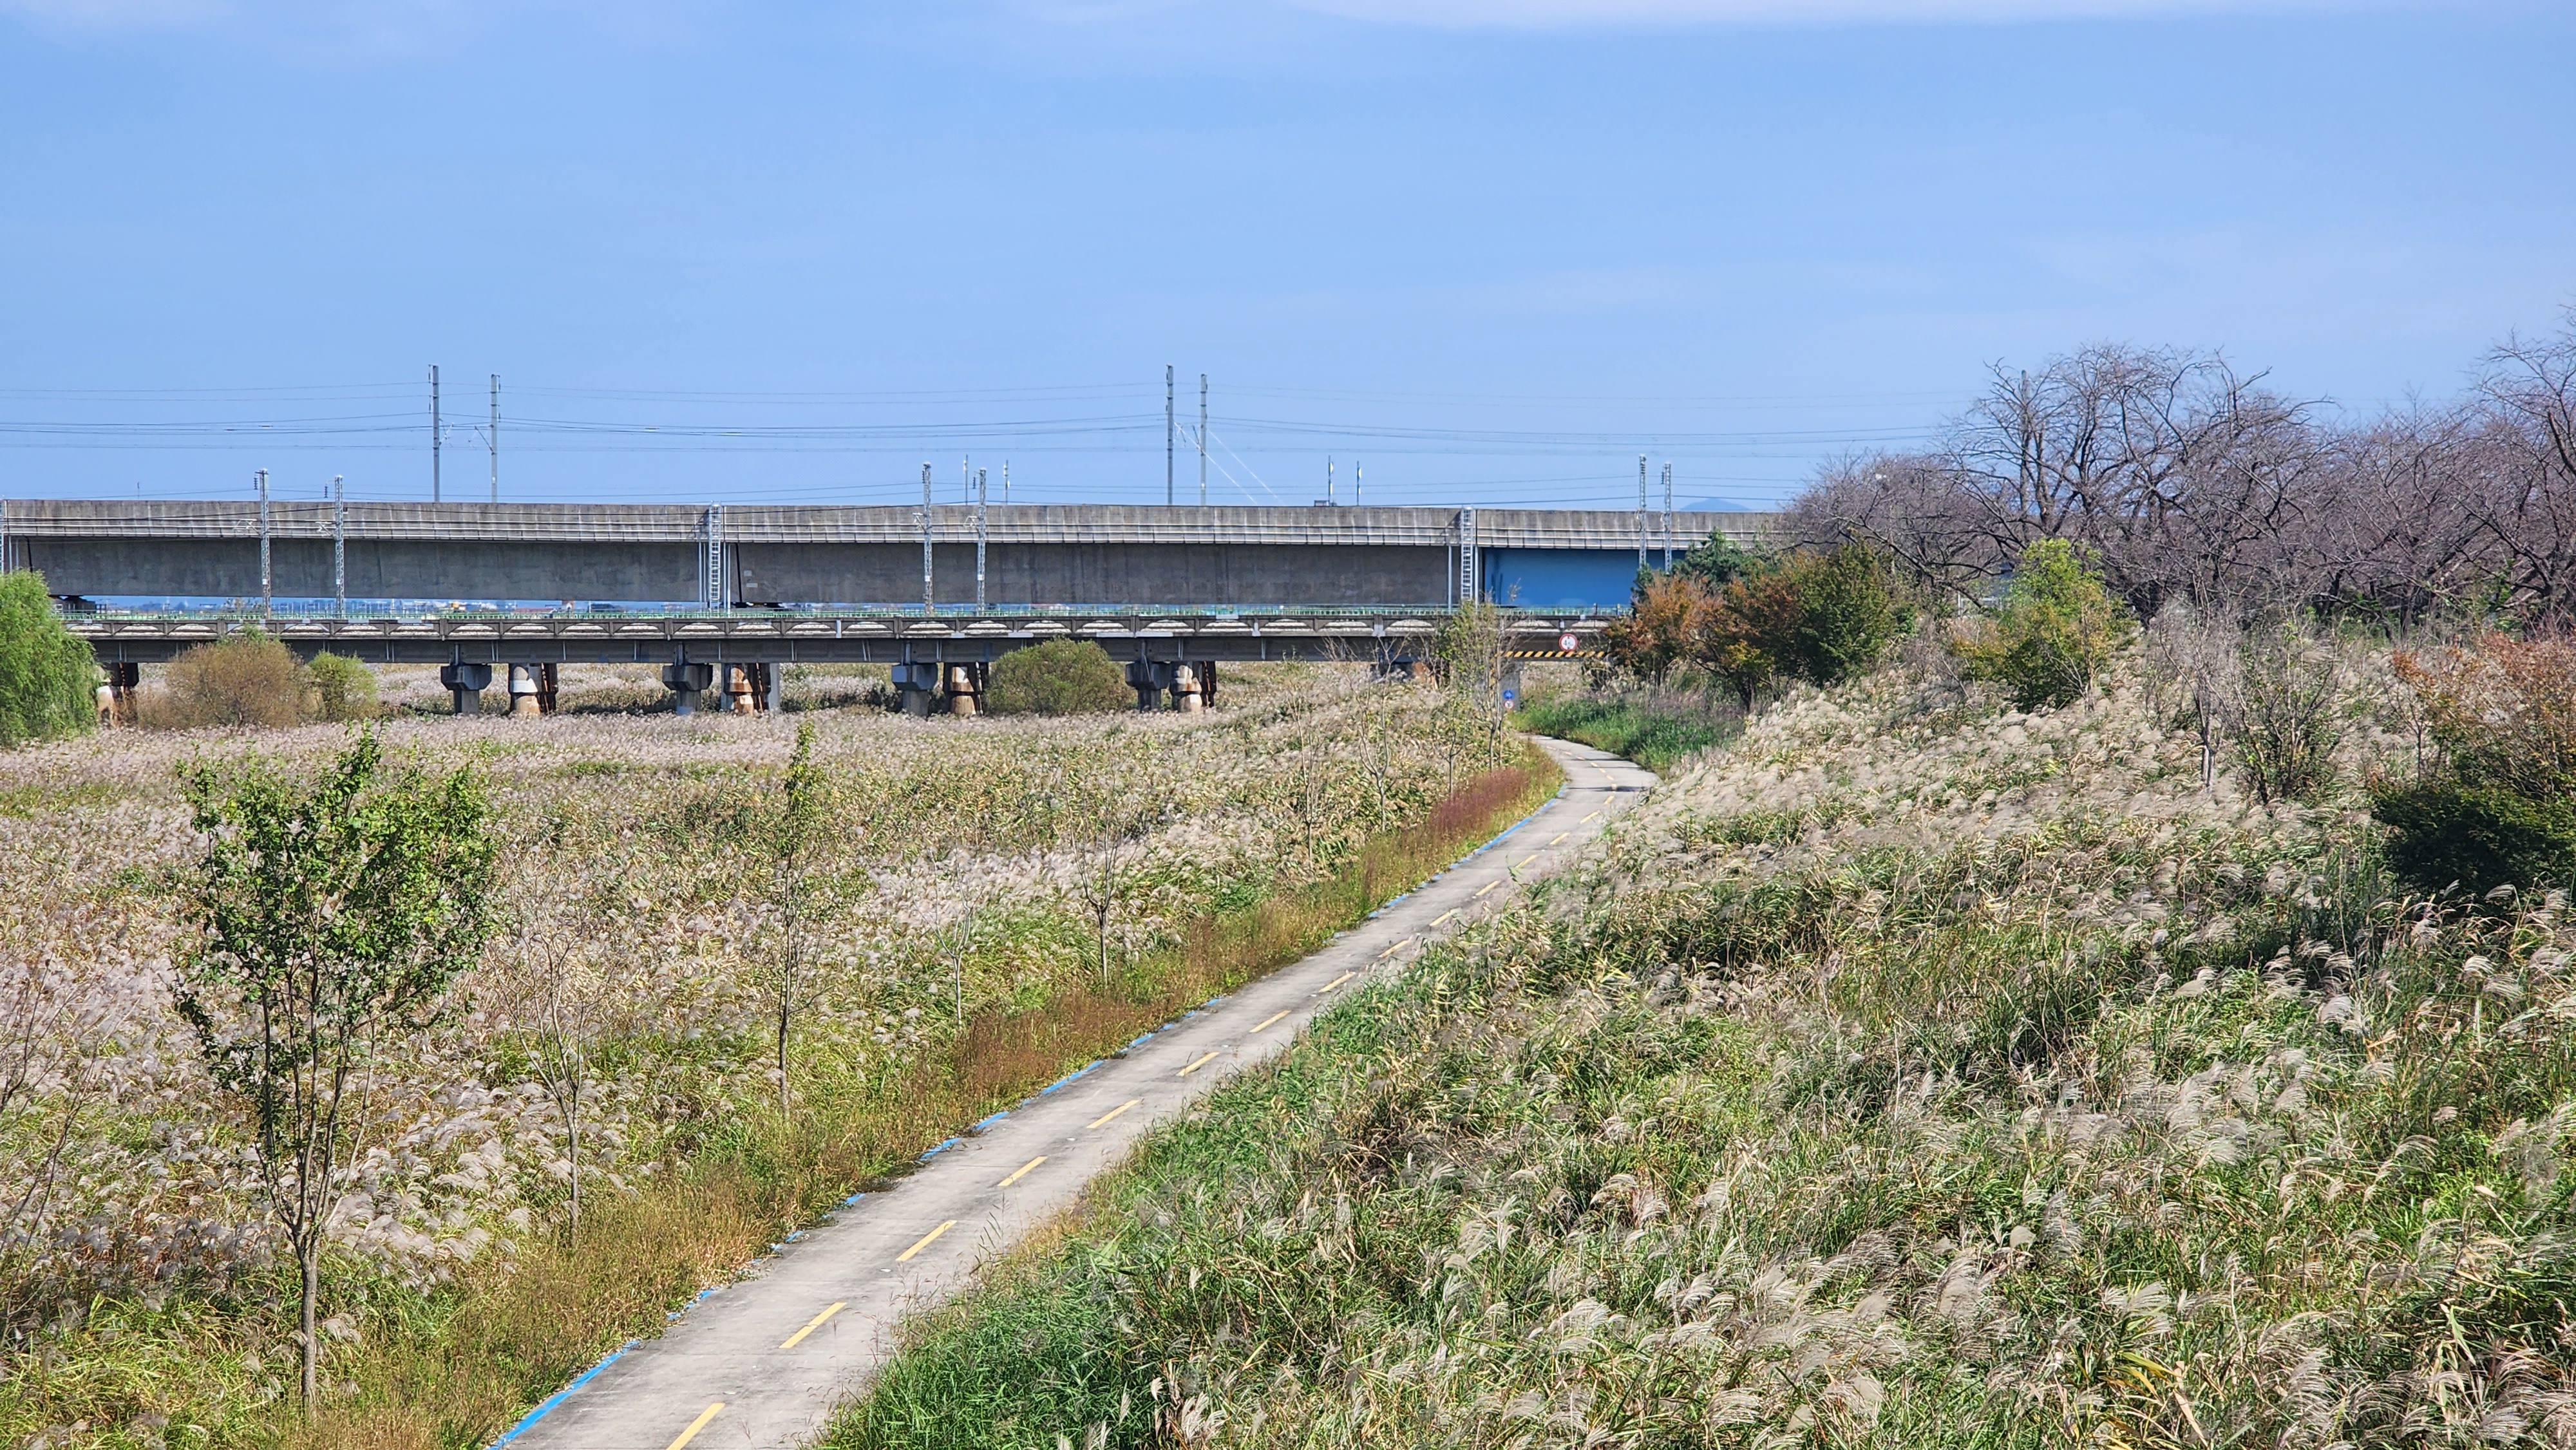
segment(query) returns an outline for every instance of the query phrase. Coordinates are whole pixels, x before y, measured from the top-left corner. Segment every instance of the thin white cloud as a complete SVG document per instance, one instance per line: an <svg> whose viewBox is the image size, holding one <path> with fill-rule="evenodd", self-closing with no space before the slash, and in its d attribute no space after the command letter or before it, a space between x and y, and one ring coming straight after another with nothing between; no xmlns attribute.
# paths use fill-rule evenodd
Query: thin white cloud
<svg viewBox="0 0 2576 1450"><path fill-rule="evenodd" d="M1598 26L1803 25L1862 23L1976 23L2086 19L2292 9L2361 8L2347 0L1286 0L1301 8L1357 20L1450 28L1566 29Z"/></svg>

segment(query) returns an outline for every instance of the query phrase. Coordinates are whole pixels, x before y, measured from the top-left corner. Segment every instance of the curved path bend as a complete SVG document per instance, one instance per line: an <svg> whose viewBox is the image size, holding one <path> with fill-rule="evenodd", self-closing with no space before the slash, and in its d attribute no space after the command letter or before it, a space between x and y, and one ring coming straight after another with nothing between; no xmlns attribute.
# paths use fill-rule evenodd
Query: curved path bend
<svg viewBox="0 0 2576 1450"><path fill-rule="evenodd" d="M812 1443L893 1351L900 1318L937 1305L968 1287L979 1262L1073 1205L1094 1177L1122 1162L1139 1136L1188 1108L1226 1078L1282 1052L1306 1021L1361 984L1399 968L1432 941L1511 901L1522 881L1557 870L1655 781L1654 775L1618 757L1564 741L1542 740L1568 776L1565 790L1511 831L1317 951L1133 1043L1124 1057L1101 1060L929 1154L921 1167L886 1190L857 1197L739 1279L701 1298L658 1337L629 1347L541 1406L500 1442L516 1450L789 1450Z"/></svg>

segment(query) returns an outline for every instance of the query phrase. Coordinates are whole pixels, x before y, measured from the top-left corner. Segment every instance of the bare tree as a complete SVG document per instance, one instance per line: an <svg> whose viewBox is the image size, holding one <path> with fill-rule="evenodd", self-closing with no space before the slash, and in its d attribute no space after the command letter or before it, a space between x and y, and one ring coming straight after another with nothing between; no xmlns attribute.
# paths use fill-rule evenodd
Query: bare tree
<svg viewBox="0 0 2576 1450"><path fill-rule="evenodd" d="M566 1242L577 1241L582 1213L586 1115L592 1084L594 1054L616 1020L621 991L607 956L628 939L626 894L632 866L630 854L614 845L599 854L582 853L577 868L571 854L558 850L572 826L559 820L524 837L509 857L511 939L507 975L511 1011L529 1040L531 1069L553 1105L563 1138L567 1180Z"/></svg>
<svg viewBox="0 0 2576 1450"><path fill-rule="evenodd" d="M2505 556L2510 582L2525 613L2556 630L2576 621L2576 308L2570 308L2561 332L2541 339L2510 338L2487 355L2478 390L2489 418L2478 440L2493 461L2486 488L2473 494L2480 526Z"/></svg>

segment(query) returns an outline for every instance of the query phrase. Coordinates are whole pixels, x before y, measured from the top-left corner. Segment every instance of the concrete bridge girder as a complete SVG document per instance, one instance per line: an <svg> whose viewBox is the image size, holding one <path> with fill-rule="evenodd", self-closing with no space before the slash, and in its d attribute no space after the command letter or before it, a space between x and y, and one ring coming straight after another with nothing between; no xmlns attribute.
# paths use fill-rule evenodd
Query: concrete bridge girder
<svg viewBox="0 0 2576 1450"><path fill-rule="evenodd" d="M270 571L262 580L260 509L233 501L12 500L0 503L0 566L40 569L57 595L85 597L496 600L821 604L914 601L923 598L921 513L913 507L725 507L720 531L698 506L356 503L337 516L328 503L276 501L267 512ZM966 604L975 598L978 539L983 541L984 600L1001 605L1153 600L1210 605L1440 605L1455 601L1464 579L1486 597L1554 607L1589 590L1594 605L1622 603L1635 562L1720 531L1747 539L1766 530L1769 514L1426 508L1164 508L1105 505L940 506L930 509L933 602ZM345 559L345 596L334 588L334 541Z"/></svg>

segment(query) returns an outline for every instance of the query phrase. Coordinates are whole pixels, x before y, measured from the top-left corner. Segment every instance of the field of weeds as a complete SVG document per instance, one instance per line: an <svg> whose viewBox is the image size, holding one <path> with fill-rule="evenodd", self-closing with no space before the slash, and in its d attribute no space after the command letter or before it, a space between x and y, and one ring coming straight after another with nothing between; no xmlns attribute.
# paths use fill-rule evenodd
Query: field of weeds
<svg viewBox="0 0 2576 1450"><path fill-rule="evenodd" d="M501 843L501 931L440 1022L364 1082L356 1178L336 1207L325 1273L325 1395L309 1425L295 1409L294 1276L259 1200L255 1153L170 1007L170 964L185 948L184 888L198 852L175 767L255 751L317 769L348 743L345 728L175 734L116 731L0 758L0 905L9 933L0 1027L0 1442L14 1446L481 1445L564 1378L856 1187L971 1119L1238 980L1294 957L1556 788L1552 769L1510 741L1499 758L1433 689L1366 683L1357 671L1278 665L1230 676L1225 710L1208 715L951 722L819 709L778 718L564 715L538 720L397 717L377 727L389 751L441 770L470 763L493 798ZM751 828L775 794L800 721L812 722L831 803L818 858L822 905L795 989L784 1082L778 1071L776 937ZM565 1044L577 1042L580 1088L567 1112Z"/></svg>
<svg viewBox="0 0 2576 1450"><path fill-rule="evenodd" d="M1332 1013L1274 1070L1237 1079L1097 1191L1087 1214L1007 1263L988 1289L914 1326L906 1353L836 1432L836 1450L897 1446L2460 1445L2576 1445L2576 933L2557 898L2431 906L2390 886L2354 777L2413 750L2384 661L2355 657L2336 784L2316 806L2264 805L2202 773L2200 752L2120 666L2093 699L2035 716L1976 702L1913 668L1786 700L1629 816L1592 867Z"/></svg>

